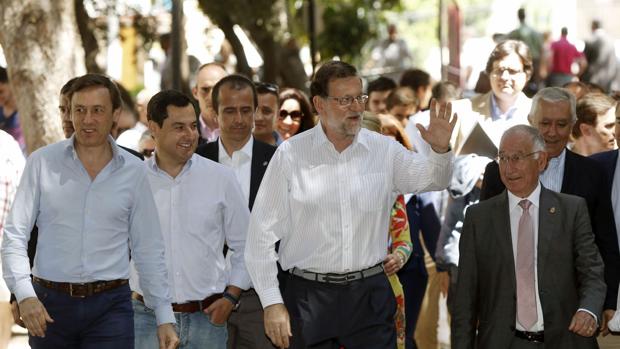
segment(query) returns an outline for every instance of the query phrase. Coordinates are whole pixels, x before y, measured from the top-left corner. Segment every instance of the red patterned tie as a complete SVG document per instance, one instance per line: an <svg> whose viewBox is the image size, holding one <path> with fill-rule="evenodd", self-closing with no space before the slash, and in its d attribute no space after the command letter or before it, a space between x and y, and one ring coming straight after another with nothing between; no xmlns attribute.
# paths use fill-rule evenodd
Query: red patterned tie
<svg viewBox="0 0 620 349"><path fill-rule="evenodd" d="M523 209L522 215L519 221L518 230L516 275L517 285L517 320L522 325L525 330L529 330L537 321L537 316L535 278L534 251L535 253L534 229L531 217L529 213L529 208L532 203L528 200L523 200L518 203Z"/></svg>

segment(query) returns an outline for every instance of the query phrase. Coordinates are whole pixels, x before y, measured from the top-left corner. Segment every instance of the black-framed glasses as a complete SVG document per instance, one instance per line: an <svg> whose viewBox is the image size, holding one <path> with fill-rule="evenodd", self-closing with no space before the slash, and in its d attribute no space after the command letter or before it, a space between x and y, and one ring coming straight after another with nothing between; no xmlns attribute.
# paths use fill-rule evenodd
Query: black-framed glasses
<svg viewBox="0 0 620 349"><path fill-rule="evenodd" d="M364 105L368 100L368 95L360 95L355 97L351 96L338 97L330 96L325 97L328 99L336 100L340 106L346 107L350 106L355 100L358 104L360 104Z"/></svg>
<svg viewBox="0 0 620 349"><path fill-rule="evenodd" d="M279 111L279 115L278 116L280 120L285 120L289 115L293 121L297 122L301 121L303 115L301 111L295 110L290 112L284 109L283 109Z"/></svg>
<svg viewBox="0 0 620 349"><path fill-rule="evenodd" d="M263 82L255 82L255 87L258 93L260 94L269 93L273 93L277 95L279 92L279 86L275 84Z"/></svg>
<svg viewBox="0 0 620 349"><path fill-rule="evenodd" d="M536 151L526 154L513 154L511 155L499 154L496 159L499 163L499 164L504 165L509 163L510 162L515 163L519 163L531 156L540 152L541 151Z"/></svg>

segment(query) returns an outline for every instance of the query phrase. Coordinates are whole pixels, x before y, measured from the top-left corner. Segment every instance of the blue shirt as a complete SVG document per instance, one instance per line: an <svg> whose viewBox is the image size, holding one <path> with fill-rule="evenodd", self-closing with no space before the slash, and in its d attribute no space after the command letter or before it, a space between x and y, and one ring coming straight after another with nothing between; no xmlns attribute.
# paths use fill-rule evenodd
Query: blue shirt
<svg viewBox="0 0 620 349"><path fill-rule="evenodd" d="M540 180L544 186L548 189L556 192L560 192L563 184L563 179L565 164L566 149L564 149L559 156L549 159L547 167L540 175Z"/></svg>
<svg viewBox="0 0 620 349"><path fill-rule="evenodd" d="M2 249L2 257L4 278L10 290L15 294L18 301L36 296L31 282L27 248L31 230L36 221L39 231L36 254L32 275L56 282L84 283L102 280L128 279L130 254L141 277L141 286L147 306L155 311L158 324L175 322L170 304L169 287L164 257L164 247L156 208L149 184L145 165L142 161L118 147L110 136L113 158L92 181L77 155L74 146L74 137L66 140L38 149L29 158L5 227Z"/></svg>

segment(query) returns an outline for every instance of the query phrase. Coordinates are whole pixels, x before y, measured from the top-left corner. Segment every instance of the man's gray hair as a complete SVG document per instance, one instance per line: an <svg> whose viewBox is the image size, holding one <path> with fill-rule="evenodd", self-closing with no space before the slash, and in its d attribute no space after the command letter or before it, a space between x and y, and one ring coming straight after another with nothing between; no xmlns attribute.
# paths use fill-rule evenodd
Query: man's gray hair
<svg viewBox="0 0 620 349"><path fill-rule="evenodd" d="M551 103L562 102L568 101L570 105L571 121L574 125L577 119L576 110L576 99L574 95L566 89L557 87L547 87L539 90L533 98L530 113L530 118L534 117L539 107L539 103L541 99Z"/></svg>
<svg viewBox="0 0 620 349"><path fill-rule="evenodd" d="M514 134L518 134L523 135L529 137L532 144L532 152L540 152L546 150L545 145L544 139L540 133L537 128L527 125L516 125L506 130L502 136L500 144L504 142L504 139L510 135ZM538 156L536 154L536 159Z"/></svg>

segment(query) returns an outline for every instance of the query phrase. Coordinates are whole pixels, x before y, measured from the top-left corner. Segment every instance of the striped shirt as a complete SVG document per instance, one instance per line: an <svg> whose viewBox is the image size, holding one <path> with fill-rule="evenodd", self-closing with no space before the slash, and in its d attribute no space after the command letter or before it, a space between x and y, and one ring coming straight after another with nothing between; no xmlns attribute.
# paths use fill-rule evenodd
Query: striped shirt
<svg viewBox="0 0 620 349"><path fill-rule="evenodd" d="M540 180L545 188L557 192L561 192L563 181L565 163L566 149L564 149L560 155L554 158L550 158L548 164L547 168L542 172L540 176Z"/></svg>
<svg viewBox="0 0 620 349"><path fill-rule="evenodd" d="M378 264L385 258L391 209L398 193L409 193L444 189L450 181L453 153L437 154L431 151L428 157L423 158L389 138L362 128L351 145L339 154L328 140L320 123L312 129L296 136L281 144L271 161L261 184L251 216L245 252L247 268L264 307L283 302L278 289L276 259L285 271L295 267L309 271L323 273L344 273L364 269ZM275 254L274 245L280 240L279 257Z"/></svg>

